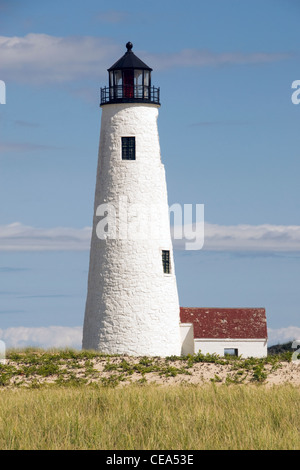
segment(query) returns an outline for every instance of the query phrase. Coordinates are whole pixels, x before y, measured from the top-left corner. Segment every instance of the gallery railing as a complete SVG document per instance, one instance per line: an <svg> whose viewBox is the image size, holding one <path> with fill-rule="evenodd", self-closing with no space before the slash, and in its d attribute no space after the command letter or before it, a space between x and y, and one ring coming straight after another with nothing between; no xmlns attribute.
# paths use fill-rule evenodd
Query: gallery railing
<svg viewBox="0 0 300 470"><path fill-rule="evenodd" d="M160 104L160 89L153 86L137 85L117 85L110 87L105 87L101 88L101 98L100 105L112 103L125 102L145 102L149 103Z"/></svg>

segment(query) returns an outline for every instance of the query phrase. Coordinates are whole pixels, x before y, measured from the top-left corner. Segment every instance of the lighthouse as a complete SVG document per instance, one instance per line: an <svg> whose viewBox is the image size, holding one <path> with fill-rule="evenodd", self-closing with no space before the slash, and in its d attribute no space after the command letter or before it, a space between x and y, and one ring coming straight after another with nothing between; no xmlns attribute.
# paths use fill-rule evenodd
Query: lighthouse
<svg viewBox="0 0 300 470"><path fill-rule="evenodd" d="M160 89L152 85L152 69L136 56L132 50L133 46L129 41L125 54L108 70L109 85L101 89L101 105L102 112L94 207L87 294L83 331L82 347L110 354L126 354L134 356L165 356L181 354L180 313L169 219L169 211L165 170L161 158L157 121L160 104Z"/></svg>

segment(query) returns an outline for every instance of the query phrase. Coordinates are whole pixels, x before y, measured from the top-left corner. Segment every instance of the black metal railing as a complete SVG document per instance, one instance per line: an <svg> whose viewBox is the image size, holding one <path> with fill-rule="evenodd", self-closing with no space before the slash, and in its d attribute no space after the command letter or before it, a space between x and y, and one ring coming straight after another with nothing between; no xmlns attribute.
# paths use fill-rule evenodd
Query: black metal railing
<svg viewBox="0 0 300 470"><path fill-rule="evenodd" d="M119 86L105 87L101 88L101 100L100 105L112 103L125 102L144 102L149 103L160 104L160 89L153 86L137 85L117 85Z"/></svg>

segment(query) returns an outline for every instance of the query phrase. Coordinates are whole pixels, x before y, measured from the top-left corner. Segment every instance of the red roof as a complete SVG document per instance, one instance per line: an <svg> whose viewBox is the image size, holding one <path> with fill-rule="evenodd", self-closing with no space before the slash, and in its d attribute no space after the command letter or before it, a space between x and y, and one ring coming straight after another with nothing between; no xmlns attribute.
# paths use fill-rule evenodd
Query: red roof
<svg viewBox="0 0 300 470"><path fill-rule="evenodd" d="M225 338L248 339L267 339L267 333L266 313L264 308L212 308L190 308L180 307L180 319L182 323L193 323L194 331L194 338L213 338L220 339Z"/></svg>

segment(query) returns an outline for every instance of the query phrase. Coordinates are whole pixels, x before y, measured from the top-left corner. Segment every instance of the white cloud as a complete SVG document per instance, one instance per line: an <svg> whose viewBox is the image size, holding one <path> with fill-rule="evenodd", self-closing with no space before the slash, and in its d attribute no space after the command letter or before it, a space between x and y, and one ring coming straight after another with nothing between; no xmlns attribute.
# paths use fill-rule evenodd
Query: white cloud
<svg viewBox="0 0 300 470"><path fill-rule="evenodd" d="M0 340L4 341L7 348L21 348L31 346L39 347L47 349L48 348L64 348L68 347L77 349L81 349L82 335L82 327L67 327L60 326L38 327L24 327L13 327L5 329L0 329Z"/></svg>
<svg viewBox="0 0 300 470"><path fill-rule="evenodd" d="M106 74L106 69L116 61L125 51L125 44L121 47L107 38L87 36L80 36L58 37L45 34L30 33L23 37L16 36L12 37L0 36L0 58L2 78L7 81L11 80L16 82L37 84L46 83L60 83L94 77L103 78ZM141 54L143 59L147 63L156 69L164 69L174 67L200 67L222 65L256 64L273 62L289 58L290 54L266 53L261 52L251 53L242 53L238 52L218 53L210 51L186 49L172 54L149 54L137 51L137 55ZM124 13L111 11L103 14L102 17L105 21L118 22Z"/></svg>
<svg viewBox="0 0 300 470"><path fill-rule="evenodd" d="M24 225L20 223L14 223L12 224L0 226L0 251L75 251L88 250L90 246L91 228L88 227L80 229L68 228L61 227L46 229L37 228Z"/></svg>
<svg viewBox="0 0 300 470"><path fill-rule="evenodd" d="M244 251L267 252L291 252L300 250L300 226L284 226L264 224L265 225L239 225L225 226L214 224L205 223L204 234L204 245L203 249L206 251L228 251L233 252ZM174 240L174 249L184 249L186 240ZM193 227L192 229L187 226L184 230L187 233L196 232L197 228ZM201 224L199 230L202 229Z"/></svg>
<svg viewBox="0 0 300 470"><path fill-rule="evenodd" d="M258 225L247 225L225 226L206 223L204 234L204 251L250 252L265 253L296 252L300 251L300 226ZM91 227L79 228L58 227L45 229L28 226L18 223L14 223L7 225L0 225L0 251L81 251L90 249L90 240L92 231ZM186 242L192 243L192 241L184 238L173 240L174 250L184 250ZM195 228L187 230L188 226L183 227L183 235L186 233L190 234Z"/></svg>
<svg viewBox="0 0 300 470"><path fill-rule="evenodd" d="M38 144L22 142L16 143L18 142L3 142L1 143L0 144L0 155L1 153L16 152L29 152L41 150L54 150L58 149L58 147L47 145Z"/></svg>
<svg viewBox="0 0 300 470"><path fill-rule="evenodd" d="M119 48L106 38L71 36L73 37L57 37L45 34L35 34L31 33L23 37L8 37L0 36L0 51L1 73L5 80L11 80L17 82L39 84L39 83L62 82L73 80L79 80L83 78L98 77L103 76L113 57L119 56Z"/></svg>
<svg viewBox="0 0 300 470"><path fill-rule="evenodd" d="M81 349L82 339L82 326L77 326L73 327L63 326L35 327L13 327L5 329L0 329L0 340L4 341L6 348L20 348L32 346L46 349L51 348L68 348ZM277 344L283 344L290 341L300 339L300 328L295 326L291 326L283 328L275 329L268 328L268 347Z"/></svg>
<svg viewBox="0 0 300 470"><path fill-rule="evenodd" d="M292 326L288 326L290 327L286 327L278 329L273 329L269 328L268 331L268 344L269 346L278 344L282 344L295 340L299 340L300 338L300 327Z"/></svg>

